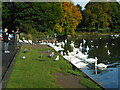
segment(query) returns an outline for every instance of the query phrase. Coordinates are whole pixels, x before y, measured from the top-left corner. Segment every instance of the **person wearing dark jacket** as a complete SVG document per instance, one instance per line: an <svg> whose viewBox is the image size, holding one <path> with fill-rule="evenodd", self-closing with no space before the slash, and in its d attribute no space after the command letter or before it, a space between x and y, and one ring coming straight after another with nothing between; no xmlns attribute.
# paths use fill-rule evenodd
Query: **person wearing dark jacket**
<svg viewBox="0 0 120 90"><path fill-rule="evenodd" d="M5 53L10 53L10 51L8 50L10 38L9 37L8 30L9 29L5 28L3 34L4 47Z"/></svg>

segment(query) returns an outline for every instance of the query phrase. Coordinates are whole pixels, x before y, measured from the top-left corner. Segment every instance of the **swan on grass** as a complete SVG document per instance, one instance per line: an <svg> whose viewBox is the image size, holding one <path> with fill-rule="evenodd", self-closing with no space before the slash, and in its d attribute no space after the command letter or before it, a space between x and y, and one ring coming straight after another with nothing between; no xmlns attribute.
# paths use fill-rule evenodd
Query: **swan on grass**
<svg viewBox="0 0 120 90"><path fill-rule="evenodd" d="M58 55L55 60L58 61L59 59L59 55Z"/></svg>

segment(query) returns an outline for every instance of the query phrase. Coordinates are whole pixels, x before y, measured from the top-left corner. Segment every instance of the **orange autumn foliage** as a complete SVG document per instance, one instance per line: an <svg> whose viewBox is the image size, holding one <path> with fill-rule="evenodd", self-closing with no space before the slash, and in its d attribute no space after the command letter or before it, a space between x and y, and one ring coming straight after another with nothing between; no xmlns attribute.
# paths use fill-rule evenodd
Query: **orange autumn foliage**
<svg viewBox="0 0 120 90"><path fill-rule="evenodd" d="M80 11L79 10L78 6L77 6L70 2L64 2L60 3L62 4L62 14L63 12L61 19L60 18L59 23L56 24L54 28L55 29L56 29L60 32L62 32L64 29L65 34L73 34L71 35L75 34L75 30L77 26L80 22L82 19L82 15Z"/></svg>

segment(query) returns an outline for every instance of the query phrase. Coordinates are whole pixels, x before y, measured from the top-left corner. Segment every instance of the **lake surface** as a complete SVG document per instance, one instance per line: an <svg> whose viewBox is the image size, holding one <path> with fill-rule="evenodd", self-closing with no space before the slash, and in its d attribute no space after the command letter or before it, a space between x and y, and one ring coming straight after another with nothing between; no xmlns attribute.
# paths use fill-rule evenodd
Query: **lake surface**
<svg viewBox="0 0 120 90"><path fill-rule="evenodd" d="M82 43L82 47L87 48L85 47L89 47L89 51L87 52L87 51L83 49L82 52L85 53L86 51L89 56L87 57L92 58L98 57L98 63L103 63L109 66L106 69L102 70L95 68L95 65L91 64L85 68L84 68L81 70L93 79L100 84L105 88L119 88L120 90L120 81L119 83L120 79L120 36L116 35L83 35L85 36L81 36L72 38L67 38L67 44L66 44L64 48L66 52L68 50L72 51L72 48L70 46L71 41L74 41L76 49L77 48L79 48L80 44L81 43ZM57 40L61 41L64 41L66 38L62 39L62 37L61 40L60 39L60 38ZM86 41L84 45L83 43L83 39L84 40Z"/></svg>

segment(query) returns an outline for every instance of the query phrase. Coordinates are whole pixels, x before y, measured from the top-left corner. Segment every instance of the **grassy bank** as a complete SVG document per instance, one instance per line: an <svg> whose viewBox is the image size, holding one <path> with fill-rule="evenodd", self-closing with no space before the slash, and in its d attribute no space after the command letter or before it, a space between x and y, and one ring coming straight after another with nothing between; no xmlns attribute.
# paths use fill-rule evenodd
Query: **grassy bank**
<svg viewBox="0 0 120 90"><path fill-rule="evenodd" d="M60 86L55 84L56 80L55 76L53 74L57 72L62 72L67 75L73 74L71 75L82 77L82 80L81 78L80 83L84 85L89 88L101 88L94 83L92 81L88 81L88 80L88 78L83 78L86 76L83 73L77 70L72 70L72 65L67 62L67 61L62 58L64 57L60 57L60 60L56 61L55 60L55 59L58 54L59 53L55 53L55 56L52 58L47 57L53 50L50 48L46 46L33 46L25 45L27 46L22 46L22 47L18 56L16 59L17 59L15 66L8 83L7 86L7 88L61 88ZM27 53L23 53L24 48L25 49L28 49L28 51ZM25 59L20 58L23 56L27 56L26 57ZM49 50L50 52L46 51ZM88 82L89 82L89 86L88 83Z"/></svg>

